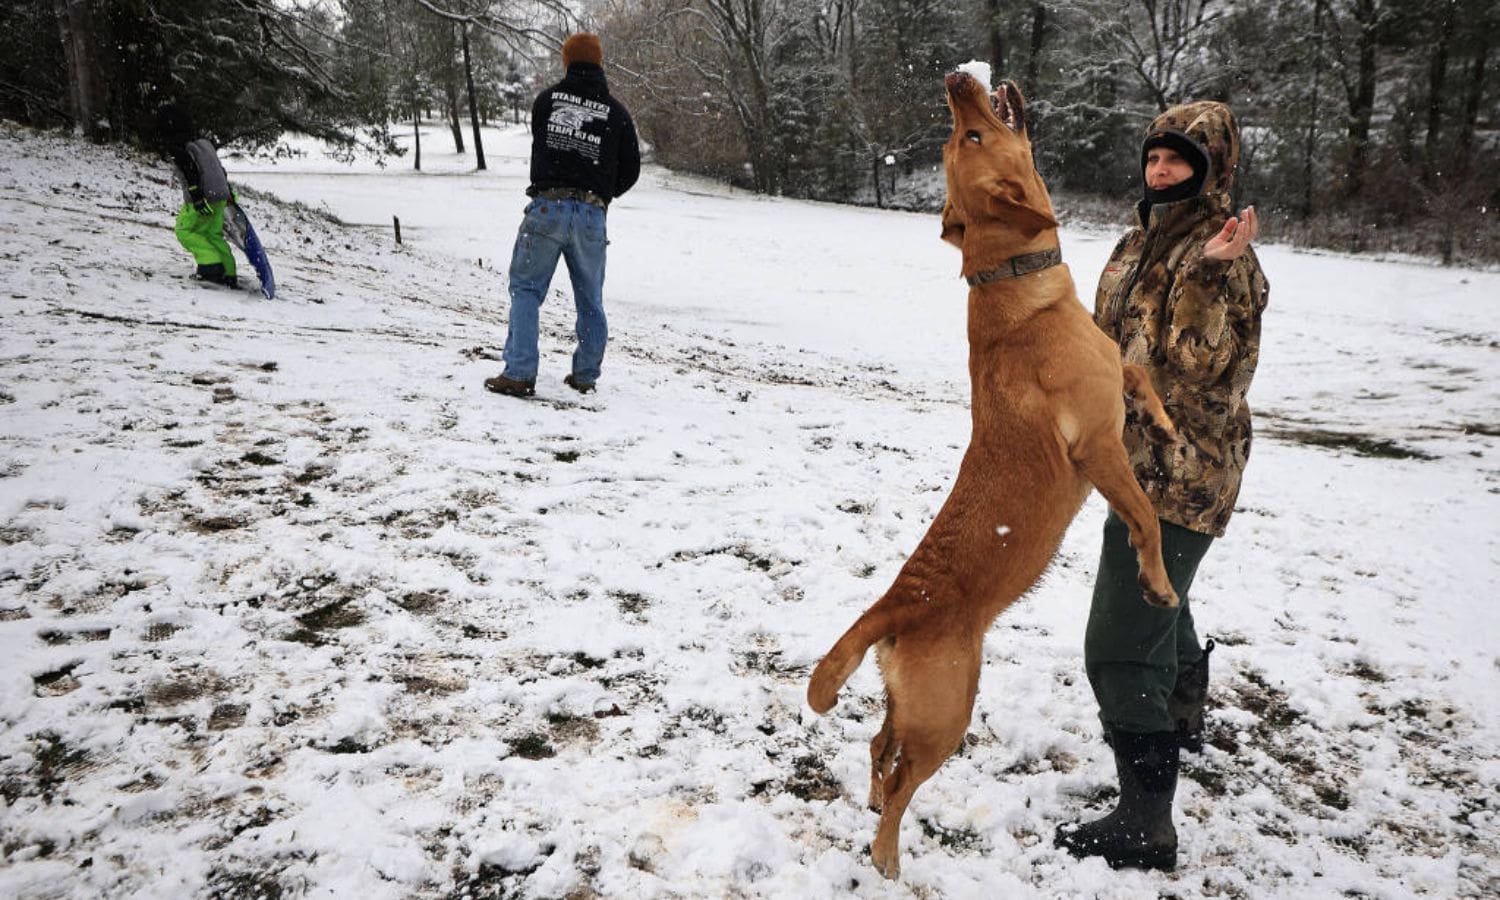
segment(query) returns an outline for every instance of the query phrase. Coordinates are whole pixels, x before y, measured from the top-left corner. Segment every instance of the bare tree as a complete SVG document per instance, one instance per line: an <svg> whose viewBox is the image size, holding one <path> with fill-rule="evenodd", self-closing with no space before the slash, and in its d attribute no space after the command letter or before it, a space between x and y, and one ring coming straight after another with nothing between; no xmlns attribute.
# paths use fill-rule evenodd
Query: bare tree
<svg viewBox="0 0 1500 900"><path fill-rule="evenodd" d="M1205 86L1215 81L1219 74L1205 52L1216 36L1222 13L1215 7L1215 0L1085 0L1079 5L1095 25L1094 38L1107 55L1113 54L1146 93L1158 111L1205 93Z"/></svg>
<svg viewBox="0 0 1500 900"><path fill-rule="evenodd" d="M774 83L780 47L801 30L790 0L696 0L684 8L684 13L700 22L711 55L692 60L701 75L718 85L731 102L742 132L750 161L756 191L777 194L781 189L780 167L774 147Z"/></svg>
<svg viewBox="0 0 1500 900"><path fill-rule="evenodd" d="M1032 6L1031 15L1030 38L1026 75L1026 90L1035 90L1038 84L1040 75L1040 63L1044 43L1048 27L1047 4L1043 2L1035 2Z"/></svg>
<svg viewBox="0 0 1500 900"><path fill-rule="evenodd" d="M1323 70L1324 12L1325 0L1314 0L1314 12L1311 61L1312 70L1308 103L1308 118L1303 150L1303 187L1301 214L1304 219L1311 215L1315 182L1314 165L1317 149L1317 138L1321 100L1321 79Z"/></svg>
<svg viewBox="0 0 1500 900"><path fill-rule="evenodd" d="M57 16L66 60L69 94L69 108L77 128L93 140L107 139L110 128L105 116L108 105L107 87L95 38L94 28L88 0L55 0Z"/></svg>
<svg viewBox="0 0 1500 900"><path fill-rule="evenodd" d="M1362 192L1370 158L1371 127L1377 83L1377 56L1379 28L1388 12L1384 5L1390 0L1330 0L1326 7L1331 19L1336 71L1344 89L1347 105L1344 187L1347 196L1354 197Z"/></svg>
<svg viewBox="0 0 1500 900"><path fill-rule="evenodd" d="M1007 71L1006 49L1002 18L1001 0L984 0L983 10L984 14L984 31L987 40L989 61L994 72L1001 73Z"/></svg>
<svg viewBox="0 0 1500 900"><path fill-rule="evenodd" d="M1454 34L1457 5L1457 0L1440 0L1434 12L1436 16L1435 34L1429 66L1426 131L1424 145L1422 174L1424 180L1430 184L1438 170L1443 119L1443 110L1446 97L1445 88L1449 57L1449 50Z"/></svg>
<svg viewBox="0 0 1500 900"><path fill-rule="evenodd" d="M778 194L782 189L785 161L776 144L783 100L777 90L794 37L814 38L819 25L809 5L796 0L646 0L635 4L618 4L608 15L613 33L630 35L630 40L615 43L625 51L614 58L613 70L624 76L629 90L649 101L640 109L646 123L659 123L663 130L678 131L676 118L716 121L721 115L731 119L755 191ZM695 147L712 151L722 164L727 149L721 131L700 136L684 135Z"/></svg>
<svg viewBox="0 0 1500 900"><path fill-rule="evenodd" d="M1471 169L1475 133L1486 84L1487 66L1497 38L1494 7L1490 7L1489 11L1472 19L1472 54L1467 74L1461 113L1459 136L1455 153L1456 159L1455 168L1460 175Z"/></svg>
<svg viewBox="0 0 1500 900"><path fill-rule="evenodd" d="M458 98L459 94L457 62L457 41L455 37L456 29L464 27L450 22L444 22L442 29L444 37L442 44L444 52L442 74L444 109L457 154L465 154L465 149Z"/></svg>
<svg viewBox="0 0 1500 900"><path fill-rule="evenodd" d="M494 37L512 46L527 46L538 41L555 43L555 39L536 25L540 13L551 13L564 23L576 21L565 0L531 0L531 9L518 4L499 3L494 0L415 0L427 11L454 24L459 31L469 111L477 170L486 170L486 163L481 132L479 104L474 75L475 64L471 46L471 32L479 32Z"/></svg>
<svg viewBox="0 0 1500 900"><path fill-rule="evenodd" d="M459 23L468 101L476 158L477 169L482 171L487 168L480 127L477 97L473 74L473 65L470 51L469 28L468 23Z"/></svg>
<svg viewBox="0 0 1500 900"><path fill-rule="evenodd" d="M856 14L861 0L821 0L814 4L811 11L813 40L825 58L839 63L851 86L857 83L858 74Z"/></svg>

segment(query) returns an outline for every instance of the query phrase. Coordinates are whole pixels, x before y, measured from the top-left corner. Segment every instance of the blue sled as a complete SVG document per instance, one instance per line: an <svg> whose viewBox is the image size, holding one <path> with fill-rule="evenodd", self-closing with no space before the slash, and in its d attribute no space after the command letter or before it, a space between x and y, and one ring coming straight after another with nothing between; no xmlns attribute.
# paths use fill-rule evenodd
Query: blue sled
<svg viewBox="0 0 1500 900"><path fill-rule="evenodd" d="M258 236L242 208L235 202L231 202L225 207L224 231L229 240L244 253L254 270L260 282L262 294L268 299L273 299L275 294L275 281L271 265Z"/></svg>

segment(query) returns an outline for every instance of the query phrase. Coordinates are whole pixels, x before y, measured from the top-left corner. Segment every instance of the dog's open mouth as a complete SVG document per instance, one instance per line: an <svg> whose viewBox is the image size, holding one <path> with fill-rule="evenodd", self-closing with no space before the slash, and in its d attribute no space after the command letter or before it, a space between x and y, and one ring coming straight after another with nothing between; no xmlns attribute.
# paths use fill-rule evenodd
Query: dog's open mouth
<svg viewBox="0 0 1500 900"><path fill-rule="evenodd" d="M1019 90L1011 80L1004 81L989 93L974 76L964 71L956 71L946 76L945 85L951 97L956 101L971 99L977 101L977 94L986 93L990 109L994 116L1011 131L1017 133L1025 129L1024 104Z"/></svg>
<svg viewBox="0 0 1500 900"><path fill-rule="evenodd" d="M997 116L1012 132L1021 132L1025 127L1024 104L1019 90L1012 81L1006 80L996 87L990 97L992 108Z"/></svg>

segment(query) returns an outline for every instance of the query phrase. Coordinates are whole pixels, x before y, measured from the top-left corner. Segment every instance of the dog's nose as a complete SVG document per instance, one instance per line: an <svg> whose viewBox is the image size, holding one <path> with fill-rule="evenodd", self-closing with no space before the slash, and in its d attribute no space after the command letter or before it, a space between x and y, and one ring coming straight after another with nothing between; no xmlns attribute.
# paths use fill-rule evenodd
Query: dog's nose
<svg viewBox="0 0 1500 900"><path fill-rule="evenodd" d="M967 80L974 80L972 75L963 71L955 71L948 74L945 78L945 87L950 91L954 90L957 86Z"/></svg>

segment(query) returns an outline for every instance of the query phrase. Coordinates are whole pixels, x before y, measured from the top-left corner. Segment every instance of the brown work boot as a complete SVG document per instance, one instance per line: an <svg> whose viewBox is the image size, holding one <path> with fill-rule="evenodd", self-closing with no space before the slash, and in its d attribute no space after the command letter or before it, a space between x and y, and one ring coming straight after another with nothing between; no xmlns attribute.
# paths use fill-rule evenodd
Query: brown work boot
<svg viewBox="0 0 1500 900"><path fill-rule="evenodd" d="M534 379L528 380L511 379L502 374L485 380L484 385L486 389L492 392L505 395L519 397L528 397L534 394Z"/></svg>
<svg viewBox="0 0 1500 900"><path fill-rule="evenodd" d="M563 379L565 384L581 394L585 394L595 391L596 387L595 382L583 382L576 379L574 375L570 374Z"/></svg>

